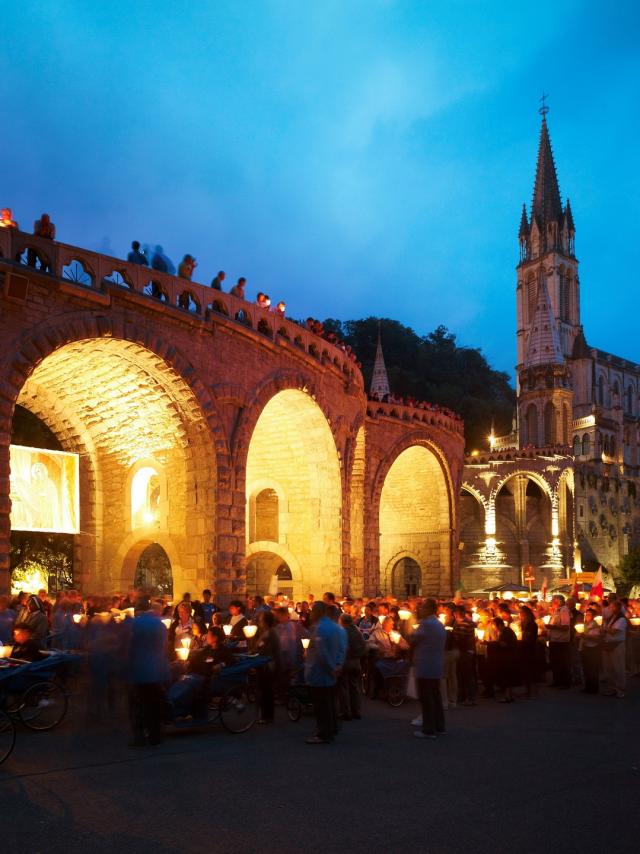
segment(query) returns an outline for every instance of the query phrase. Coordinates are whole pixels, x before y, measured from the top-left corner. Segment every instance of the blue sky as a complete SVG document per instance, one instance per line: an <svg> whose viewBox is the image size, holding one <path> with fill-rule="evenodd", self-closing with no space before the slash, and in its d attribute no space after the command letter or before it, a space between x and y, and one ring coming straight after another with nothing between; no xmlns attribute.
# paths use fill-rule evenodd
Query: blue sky
<svg viewBox="0 0 640 854"><path fill-rule="evenodd" d="M639 361L637 264L640 197L637 156L640 127L640 6L631 2L412 2L408 0L249 0L233 2L102 2L98 0L43 2L22 1L3 8L0 89L3 121L0 199L26 228L44 209L52 214L60 240L124 256L132 239L161 244L174 262L190 251L200 262L195 279L208 283L220 267L230 280L247 275L249 295L261 290L286 300L290 316L354 318L375 314L395 318L424 334L443 322L467 345L481 347L495 366L510 371L515 361L515 269L520 205L531 200L539 128L538 99L543 89L550 93L548 118L563 199L570 196L576 224L576 251L581 263L582 312L588 343Z"/></svg>

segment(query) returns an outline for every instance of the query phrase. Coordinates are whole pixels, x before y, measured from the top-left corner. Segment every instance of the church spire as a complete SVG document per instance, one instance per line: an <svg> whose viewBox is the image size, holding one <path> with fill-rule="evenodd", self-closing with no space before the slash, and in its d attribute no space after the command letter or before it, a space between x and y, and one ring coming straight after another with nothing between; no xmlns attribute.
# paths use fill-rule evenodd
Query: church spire
<svg viewBox="0 0 640 854"><path fill-rule="evenodd" d="M544 365L563 365L565 361L562 352L559 335L546 282L543 277L538 288L537 304L533 322L530 329L525 367L534 367Z"/></svg>
<svg viewBox="0 0 640 854"><path fill-rule="evenodd" d="M382 350L380 328L380 323L378 323L378 337L370 391L371 397L376 397L382 401L384 397L390 394L390 387Z"/></svg>
<svg viewBox="0 0 640 854"><path fill-rule="evenodd" d="M561 224L563 213L561 198L545 112L543 112L540 136L533 198L531 220L535 219L542 234L546 234L548 223Z"/></svg>

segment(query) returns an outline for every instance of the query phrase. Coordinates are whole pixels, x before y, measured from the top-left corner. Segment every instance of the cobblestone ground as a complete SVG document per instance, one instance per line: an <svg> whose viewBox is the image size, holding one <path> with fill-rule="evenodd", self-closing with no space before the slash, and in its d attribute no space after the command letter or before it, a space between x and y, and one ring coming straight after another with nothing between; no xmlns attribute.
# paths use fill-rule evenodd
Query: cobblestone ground
<svg viewBox="0 0 640 854"><path fill-rule="evenodd" d="M311 717L292 724L279 707L276 725L233 737L220 728L171 734L159 748L129 749L124 713L110 723L88 725L82 703L75 697L68 720L53 733L36 734L20 730L13 756L0 768L1 852L163 852L258 851L457 852L490 850L495 852L637 852L640 848L637 806L640 797L639 680L634 678L627 699L619 700L544 689L538 699L504 706L486 699L474 708L458 708L447 713L448 734L435 742L414 740L409 722L418 709L413 700L396 710L381 702L365 701L363 721L344 723L338 742L328 746L306 746L303 739L314 729Z"/></svg>

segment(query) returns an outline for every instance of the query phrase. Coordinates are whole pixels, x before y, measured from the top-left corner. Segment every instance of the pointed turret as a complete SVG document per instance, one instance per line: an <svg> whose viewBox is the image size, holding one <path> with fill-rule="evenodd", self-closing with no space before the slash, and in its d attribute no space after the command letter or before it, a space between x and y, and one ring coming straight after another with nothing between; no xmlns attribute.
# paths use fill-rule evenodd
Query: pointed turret
<svg viewBox="0 0 640 854"><path fill-rule="evenodd" d="M575 227L571 208L569 199L567 197L567 200L564 212L564 221L569 232L571 233L575 233Z"/></svg>
<svg viewBox="0 0 640 854"><path fill-rule="evenodd" d="M546 232L546 224L554 222L560 224L563 216L563 212L560 193L550 139L545 115L543 115L541 128L533 198L531 219L537 219L542 233Z"/></svg>
<svg viewBox="0 0 640 854"><path fill-rule="evenodd" d="M519 238L522 240L528 238L530 231L526 208L526 204L523 204L522 212L519 231Z"/></svg>
<svg viewBox="0 0 640 854"><path fill-rule="evenodd" d="M562 353L558 331L554 317L553 309L545 280L543 278L538 288L537 305L529 336L525 368L534 367L544 365L563 365L565 360Z"/></svg>
<svg viewBox="0 0 640 854"><path fill-rule="evenodd" d="M378 336L376 352L370 389L370 393L371 397L376 397L381 401L390 394L390 387L382 350L380 330L380 325L378 325Z"/></svg>

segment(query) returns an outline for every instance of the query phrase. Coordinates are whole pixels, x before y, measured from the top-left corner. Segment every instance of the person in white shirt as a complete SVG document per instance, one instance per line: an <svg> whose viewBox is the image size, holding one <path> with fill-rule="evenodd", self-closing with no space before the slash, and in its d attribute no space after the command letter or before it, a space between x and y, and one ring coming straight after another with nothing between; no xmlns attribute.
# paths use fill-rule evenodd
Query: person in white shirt
<svg viewBox="0 0 640 854"><path fill-rule="evenodd" d="M624 698L626 689L626 643L627 621L622 609L622 603L617 600L610 602L607 616L603 623L602 630L603 639L602 660L602 682L605 695Z"/></svg>
<svg viewBox="0 0 640 854"><path fill-rule="evenodd" d="M559 594L554 596L552 600L551 619L548 625L549 647L549 658L552 675L552 687L567 688L571 686L570 658L571 648L570 642L571 638L571 617L569 609L566 605L564 596Z"/></svg>

